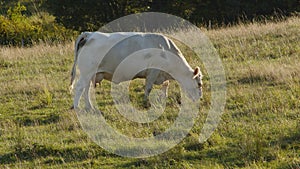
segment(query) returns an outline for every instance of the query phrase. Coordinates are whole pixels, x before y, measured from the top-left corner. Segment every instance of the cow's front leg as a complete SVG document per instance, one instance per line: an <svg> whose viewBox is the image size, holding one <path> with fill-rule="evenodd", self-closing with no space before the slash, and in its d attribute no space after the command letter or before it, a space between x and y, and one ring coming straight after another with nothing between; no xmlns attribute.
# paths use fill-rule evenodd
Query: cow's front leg
<svg viewBox="0 0 300 169"><path fill-rule="evenodd" d="M162 97L166 98L167 96L168 98L168 92L169 84L169 80L167 80L163 82L162 87L161 89L163 94Z"/></svg>
<svg viewBox="0 0 300 169"><path fill-rule="evenodd" d="M143 102L144 100L144 107L147 108L151 106L151 105L149 101L149 95L152 89L153 85L154 84L148 81L150 80L146 80L145 92Z"/></svg>
<svg viewBox="0 0 300 169"><path fill-rule="evenodd" d="M164 81L162 85L161 90L162 91L159 97L160 102L161 102L167 98L168 97L168 93L169 85L170 84L169 80L165 80L167 81Z"/></svg>
<svg viewBox="0 0 300 169"><path fill-rule="evenodd" d="M149 101L149 95L152 89L153 85L157 78L159 74L159 70L150 70L149 73L146 78L145 90L144 101L144 107L148 108L148 107L152 106L151 105Z"/></svg>
<svg viewBox="0 0 300 169"><path fill-rule="evenodd" d="M94 79L93 82L94 87L96 87L98 82L98 84L100 84L104 78L104 74L102 73L96 73L96 74L93 79Z"/></svg>

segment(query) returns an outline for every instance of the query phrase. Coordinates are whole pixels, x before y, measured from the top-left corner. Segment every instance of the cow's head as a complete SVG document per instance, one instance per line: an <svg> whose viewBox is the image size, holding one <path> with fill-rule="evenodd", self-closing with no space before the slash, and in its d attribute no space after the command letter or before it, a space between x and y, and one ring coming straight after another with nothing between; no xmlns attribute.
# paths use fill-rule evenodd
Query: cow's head
<svg viewBox="0 0 300 169"><path fill-rule="evenodd" d="M189 76L188 85L186 89L187 89L188 95L193 101L195 101L202 97L202 75L201 71L199 67L196 67L193 72L192 76Z"/></svg>

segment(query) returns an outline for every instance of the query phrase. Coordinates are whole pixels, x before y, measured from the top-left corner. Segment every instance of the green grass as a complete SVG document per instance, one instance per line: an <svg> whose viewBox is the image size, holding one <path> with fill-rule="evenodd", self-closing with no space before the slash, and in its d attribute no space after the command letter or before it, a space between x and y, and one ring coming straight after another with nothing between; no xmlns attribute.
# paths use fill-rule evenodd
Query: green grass
<svg viewBox="0 0 300 169"><path fill-rule="evenodd" d="M160 155L149 158L137 159L121 157L108 152L94 143L81 128L75 112L68 109L72 103L72 96L69 92L69 76L73 60L73 44L50 46L45 44L34 46L30 48L12 48L0 47L0 168L107 168L256 168L300 168L300 22L300 18L294 17L285 21L276 23L242 25L216 30L204 31L211 40L219 53L225 67L227 83L227 96L226 107L219 126L206 143L198 144L198 138L210 104L209 77L204 78L204 97L201 103L201 109L198 119L189 134L182 142L172 149ZM96 89L98 106L104 113L105 118L111 125L124 134L135 137L148 137L166 130L174 121L178 114L179 88L176 82L171 83L166 111L154 122L147 124L140 124L129 121L118 113L110 95L110 83L105 81ZM135 80L130 86L130 97L137 109L142 109L143 87L143 80ZM178 44L189 61L193 66L202 65L199 61L193 60L193 53L184 46Z"/></svg>

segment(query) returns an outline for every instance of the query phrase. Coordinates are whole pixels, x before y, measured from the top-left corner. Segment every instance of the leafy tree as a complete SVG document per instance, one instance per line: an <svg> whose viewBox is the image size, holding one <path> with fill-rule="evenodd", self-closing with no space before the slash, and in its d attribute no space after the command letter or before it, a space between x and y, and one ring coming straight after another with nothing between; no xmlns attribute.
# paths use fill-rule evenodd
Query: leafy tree
<svg viewBox="0 0 300 169"><path fill-rule="evenodd" d="M103 25L111 21L120 17L134 13L150 11L169 13L186 19L195 24L206 24L210 23L218 25L219 24L224 24L235 23L241 20L246 20L259 19L259 16L264 16L263 18L271 17L277 14L284 15L288 15L295 11L300 11L300 0L265 0L261 1L253 0L248 1L244 0L107 0L66 0L62 1L50 0L45 0L44 8L48 10L56 17L58 22L63 23L68 28L81 31L90 30L96 30Z"/></svg>
<svg viewBox="0 0 300 169"><path fill-rule="evenodd" d="M51 0L47 0L44 5L45 8L49 10L49 12L56 16L58 22L62 23L68 28L77 30L81 31L90 30L96 30L105 24L113 20L126 15L134 13L142 12L147 10L147 1L118 0L109 0L111 1L103 0L69 0L61 1Z"/></svg>

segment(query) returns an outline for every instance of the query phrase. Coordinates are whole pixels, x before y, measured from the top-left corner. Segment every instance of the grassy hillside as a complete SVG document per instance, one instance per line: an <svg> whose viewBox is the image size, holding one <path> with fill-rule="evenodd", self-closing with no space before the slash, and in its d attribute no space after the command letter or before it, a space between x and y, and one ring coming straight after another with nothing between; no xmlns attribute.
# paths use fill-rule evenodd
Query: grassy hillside
<svg viewBox="0 0 300 169"><path fill-rule="evenodd" d="M158 156L142 159L125 158L112 154L101 148L91 141L81 128L74 111L68 110L72 102L72 97L68 90L70 70L73 62L73 44L50 46L46 44L27 48L0 48L0 168L43 168L84 168L131 168L135 167L142 168L300 168L300 31L300 18L295 17L279 23L241 25L230 28L209 31L205 32L210 38L222 58L226 70L227 86L227 101L225 110L218 128L210 139L203 144L198 144L198 136L205 118L205 112L209 107L209 95L208 78L204 78L204 98L201 102L201 112L195 125L188 136L179 145L167 152ZM123 133L136 137L149 136L154 132L161 132L168 128L177 116L178 108L177 104L179 96L177 83L172 82L167 103L167 109L157 121L146 125L129 122L118 114L109 95L111 85L106 81L96 89L98 106L109 123ZM140 108L143 95L143 80L136 80L131 85L131 97L136 106ZM180 46L182 51L193 65L202 65L197 61L191 61L192 55L186 47Z"/></svg>

